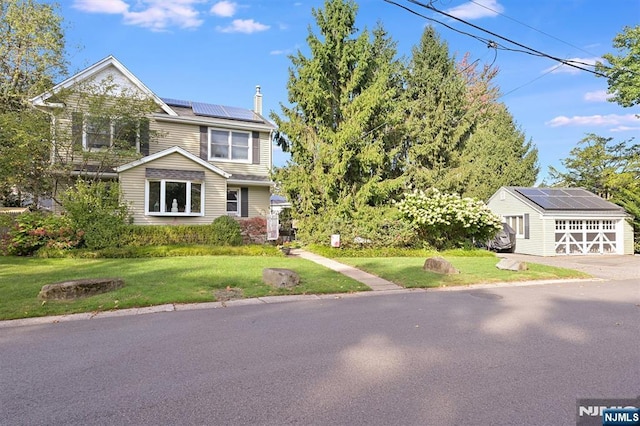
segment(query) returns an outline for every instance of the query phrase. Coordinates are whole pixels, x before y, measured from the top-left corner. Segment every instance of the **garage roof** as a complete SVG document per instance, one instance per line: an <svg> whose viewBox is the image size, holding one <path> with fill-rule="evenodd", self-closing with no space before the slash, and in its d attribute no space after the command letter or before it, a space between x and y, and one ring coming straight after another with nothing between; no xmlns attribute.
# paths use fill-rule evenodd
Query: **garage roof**
<svg viewBox="0 0 640 426"><path fill-rule="evenodd" d="M523 188L517 187L512 189L523 197L545 210L564 211L601 211L624 212L623 208L600 197L582 188Z"/></svg>

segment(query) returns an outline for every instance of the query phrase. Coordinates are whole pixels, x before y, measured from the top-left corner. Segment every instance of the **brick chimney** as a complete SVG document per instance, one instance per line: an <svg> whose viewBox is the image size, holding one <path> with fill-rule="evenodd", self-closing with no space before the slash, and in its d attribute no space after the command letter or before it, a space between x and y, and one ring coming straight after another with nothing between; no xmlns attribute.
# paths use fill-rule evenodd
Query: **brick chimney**
<svg viewBox="0 0 640 426"><path fill-rule="evenodd" d="M257 84L256 88L256 92L254 96L254 112L258 114L262 115L263 103L261 91L261 86Z"/></svg>

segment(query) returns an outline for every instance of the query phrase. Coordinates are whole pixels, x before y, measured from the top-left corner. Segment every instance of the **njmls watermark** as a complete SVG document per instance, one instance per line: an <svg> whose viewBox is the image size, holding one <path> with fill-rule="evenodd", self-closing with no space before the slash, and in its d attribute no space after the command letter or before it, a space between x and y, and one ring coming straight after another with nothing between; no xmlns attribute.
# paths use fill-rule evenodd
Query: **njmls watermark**
<svg viewBox="0 0 640 426"><path fill-rule="evenodd" d="M577 399L576 426L640 426L640 396L635 399Z"/></svg>

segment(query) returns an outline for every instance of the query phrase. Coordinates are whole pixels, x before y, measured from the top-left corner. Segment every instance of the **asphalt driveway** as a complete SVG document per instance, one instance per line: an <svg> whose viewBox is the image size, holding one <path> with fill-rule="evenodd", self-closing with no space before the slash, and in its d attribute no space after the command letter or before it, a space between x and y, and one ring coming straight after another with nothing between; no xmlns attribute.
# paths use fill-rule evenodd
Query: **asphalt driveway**
<svg viewBox="0 0 640 426"><path fill-rule="evenodd" d="M565 256L545 257L519 254L499 253L498 256L522 261L566 268L582 271L599 278L615 280L636 279L640 278L640 256L636 255L593 255Z"/></svg>

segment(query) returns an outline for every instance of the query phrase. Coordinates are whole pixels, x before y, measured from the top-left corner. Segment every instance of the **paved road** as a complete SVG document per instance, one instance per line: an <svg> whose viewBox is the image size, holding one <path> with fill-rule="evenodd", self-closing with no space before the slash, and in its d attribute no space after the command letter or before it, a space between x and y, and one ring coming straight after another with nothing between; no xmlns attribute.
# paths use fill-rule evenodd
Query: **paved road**
<svg viewBox="0 0 640 426"><path fill-rule="evenodd" d="M640 390L640 286L636 279L443 292L423 292L152 314L0 329L0 425L111 425L115 424L248 425L322 424L341 425L575 425L576 397L636 397Z"/></svg>
<svg viewBox="0 0 640 426"><path fill-rule="evenodd" d="M537 263L567 268L582 271L599 278L619 280L620 279L640 279L640 255L591 255L561 256L545 257L519 254L499 253L498 256L510 258L532 263Z"/></svg>

